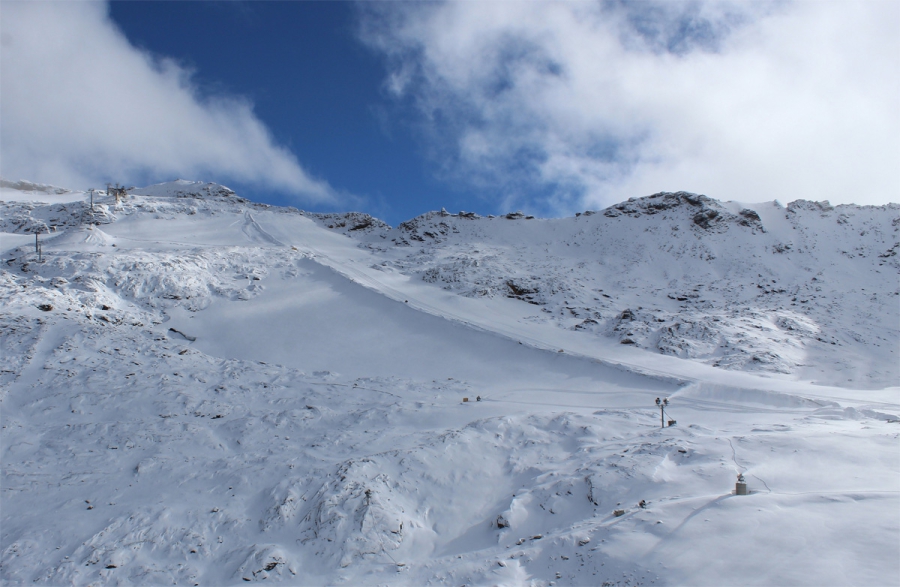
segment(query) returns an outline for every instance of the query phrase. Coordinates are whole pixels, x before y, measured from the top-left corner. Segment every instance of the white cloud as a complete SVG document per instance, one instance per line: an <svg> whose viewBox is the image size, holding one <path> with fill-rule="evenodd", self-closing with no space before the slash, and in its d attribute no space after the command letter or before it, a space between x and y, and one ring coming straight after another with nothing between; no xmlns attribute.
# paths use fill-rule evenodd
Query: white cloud
<svg viewBox="0 0 900 587"><path fill-rule="evenodd" d="M155 58L133 47L109 18L106 3L68 2L8 2L2 2L0 81L2 88L0 103L0 172L5 178L26 179L71 187L95 186L107 179L117 180L197 178L251 183L292 194L309 203L335 202L336 196L330 185L307 175L292 153L276 144L247 101L232 96L200 97L193 86L190 72L171 60Z"/></svg>
<svg viewBox="0 0 900 587"><path fill-rule="evenodd" d="M662 190L687 190L739 201L811 199L874 204L900 200L900 36L900 4L892 1L767 3L753 2L607 2L462 2L458 3L363 5L361 37L386 56L392 72L386 83L388 91L416 105L442 162L443 172L505 196L507 205L518 202L554 213L599 206Z"/></svg>

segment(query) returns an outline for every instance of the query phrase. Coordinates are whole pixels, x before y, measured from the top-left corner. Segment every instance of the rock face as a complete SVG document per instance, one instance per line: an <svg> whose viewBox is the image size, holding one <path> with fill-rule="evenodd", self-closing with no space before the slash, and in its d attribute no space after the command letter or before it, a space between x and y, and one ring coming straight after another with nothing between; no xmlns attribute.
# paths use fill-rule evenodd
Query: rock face
<svg viewBox="0 0 900 587"><path fill-rule="evenodd" d="M326 228L345 234L360 232L364 234L381 234L390 229L390 226L378 219L368 214L356 212L324 214L308 213L307 211L307 216Z"/></svg>
<svg viewBox="0 0 900 587"><path fill-rule="evenodd" d="M695 226L707 231L721 229L726 229L728 223L733 223L764 232L759 214L751 209L742 209L736 214L730 212L719 202L706 196L683 192L662 192L651 196L640 198L631 198L627 201L610 207L603 212L605 216L613 218L624 215L636 218L642 215L654 215L670 210L682 209L686 211Z"/></svg>
<svg viewBox="0 0 900 587"><path fill-rule="evenodd" d="M673 193L661 192L647 197L631 198L627 201L611 206L602 212L606 217L616 217L622 214L638 217L642 214L652 215L668 210L681 207L686 205L695 208L698 213L707 210L713 210L721 207L717 201L705 196L682 191Z"/></svg>

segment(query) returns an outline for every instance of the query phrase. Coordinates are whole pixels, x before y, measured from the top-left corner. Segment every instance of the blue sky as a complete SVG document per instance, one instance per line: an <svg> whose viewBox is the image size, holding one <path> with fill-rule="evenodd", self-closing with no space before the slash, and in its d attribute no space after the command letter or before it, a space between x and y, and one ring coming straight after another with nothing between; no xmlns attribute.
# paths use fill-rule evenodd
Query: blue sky
<svg viewBox="0 0 900 587"><path fill-rule="evenodd" d="M134 44L153 53L174 57L195 72L194 78L201 90L213 94L225 92L245 96L253 102L255 114L269 127L277 143L288 146L313 176L324 178L337 190L357 196L365 210L396 223L440 205L453 209L485 208L485 203L469 190L453 190L453 186L436 180L405 120L402 106L386 96L382 86L388 71L381 57L360 43L356 33L356 5L345 2L128 2L112 2L110 16ZM246 197L278 204L293 204L290 197L250 183L235 184Z"/></svg>
<svg viewBox="0 0 900 587"><path fill-rule="evenodd" d="M542 216L559 216L665 190L686 190L743 202L804 199L877 204L900 200L900 39L900 4L892 0L859 2L602 0L577 2L31 2L0 0L2 43L0 54L0 175L75 188L96 187L111 179L133 186L179 178L220 182L255 200L316 210L363 210L394 224L431 209L470 210L485 214L519 209Z"/></svg>

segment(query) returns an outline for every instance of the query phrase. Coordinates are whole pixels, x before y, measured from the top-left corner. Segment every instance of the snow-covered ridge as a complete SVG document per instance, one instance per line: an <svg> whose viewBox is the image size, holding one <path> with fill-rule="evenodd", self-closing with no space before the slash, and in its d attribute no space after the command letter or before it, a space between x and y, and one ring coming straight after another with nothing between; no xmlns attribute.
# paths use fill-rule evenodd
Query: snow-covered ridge
<svg viewBox="0 0 900 587"><path fill-rule="evenodd" d="M900 205L831 207L827 202L795 201L784 207L775 202L752 205L720 202L705 196L680 192L633 198L599 212L587 211L574 218L540 220L514 213L496 218L465 213L429 212L395 227L378 226L360 233L344 232L385 257L385 265L466 297L512 297L539 307L537 319L682 358L695 358L725 368L800 374L832 384L895 385L900 379L895 343L900 329L897 276L900 271Z"/></svg>
<svg viewBox="0 0 900 587"><path fill-rule="evenodd" d="M231 197L235 196L235 192L229 188L215 183L198 181L183 180L179 179L172 182L157 184L143 188L132 188L128 190L129 195L159 197L163 198L168 197Z"/></svg>
<svg viewBox="0 0 900 587"><path fill-rule="evenodd" d="M376 257L379 268L393 270L469 298L509 297L536 306L533 320L677 357L695 359L728 369L797 374L831 384L878 386L899 384L900 375L894 342L900 330L897 276L900 271L900 205L831 207L827 202L795 201L784 207L774 202L746 206L681 191L631 199L598 212L588 211L569 219L535 219L518 213L486 218L470 212L428 212L394 228L365 213L317 214L251 203L218 184L180 180L128 191L130 197L116 204L99 192L92 212L85 200L61 204L4 202L0 231L19 234L111 223L119 217L151 215L157 219L196 215L211 216L254 210L301 215L332 231L352 238ZM248 221L245 232L264 242L280 242Z"/></svg>
<svg viewBox="0 0 900 587"><path fill-rule="evenodd" d="M7 180L0 178L0 188L25 192L42 192L46 194L54 194L59 195L71 192L71 190L47 184L38 184L24 180L14 181Z"/></svg>

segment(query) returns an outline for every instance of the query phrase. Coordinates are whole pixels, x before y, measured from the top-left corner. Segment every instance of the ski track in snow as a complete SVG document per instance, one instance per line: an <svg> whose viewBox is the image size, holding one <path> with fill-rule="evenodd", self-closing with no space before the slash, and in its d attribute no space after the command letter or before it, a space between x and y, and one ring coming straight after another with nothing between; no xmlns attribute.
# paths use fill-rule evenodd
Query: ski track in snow
<svg viewBox="0 0 900 587"><path fill-rule="evenodd" d="M745 206L680 194L632 200L595 215L549 221L431 213L393 229L363 214L313 215L246 202L221 185L181 181L140 189L118 204L97 193L92 213L82 193L21 182L3 187L0 368L2 479L0 490L0 576L6 585L236 585L259 581L301 585L344 584L650 585L899 584L900 384L898 373L897 208L833 208L815 203ZM656 397L668 397L672 426L661 429ZM732 495L738 472L748 480L750 496ZM43 231L43 263L35 258L32 232ZM771 267L751 256L777 245ZM700 273L711 292L693 299ZM607 261L617 254L626 267L612 273ZM657 246L663 266L645 251ZM746 258L725 246L737 241Z"/></svg>

